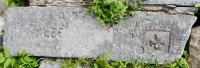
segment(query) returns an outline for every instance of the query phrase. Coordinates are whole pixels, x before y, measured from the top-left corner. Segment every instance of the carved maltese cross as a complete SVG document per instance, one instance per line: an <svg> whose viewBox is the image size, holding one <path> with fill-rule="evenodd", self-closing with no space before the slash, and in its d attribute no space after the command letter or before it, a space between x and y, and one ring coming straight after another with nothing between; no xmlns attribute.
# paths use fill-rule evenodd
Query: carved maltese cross
<svg viewBox="0 0 200 68"><path fill-rule="evenodd" d="M152 48L153 46L155 50L156 49L160 50L161 46L161 45L165 45L164 41L165 42L162 38L162 40L159 38L161 37L155 34L154 37L155 35L154 39L151 39L149 43Z"/></svg>

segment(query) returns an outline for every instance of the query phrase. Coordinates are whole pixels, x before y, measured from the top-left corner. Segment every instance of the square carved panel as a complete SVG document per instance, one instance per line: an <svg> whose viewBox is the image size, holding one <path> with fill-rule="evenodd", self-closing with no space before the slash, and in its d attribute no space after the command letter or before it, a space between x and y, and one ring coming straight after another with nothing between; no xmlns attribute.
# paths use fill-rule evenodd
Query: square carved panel
<svg viewBox="0 0 200 68"><path fill-rule="evenodd" d="M145 37L145 41L146 43L145 44L148 48L150 50L157 50L162 51L169 52L169 48L170 44L169 46L170 42L170 32L158 31L146 31Z"/></svg>

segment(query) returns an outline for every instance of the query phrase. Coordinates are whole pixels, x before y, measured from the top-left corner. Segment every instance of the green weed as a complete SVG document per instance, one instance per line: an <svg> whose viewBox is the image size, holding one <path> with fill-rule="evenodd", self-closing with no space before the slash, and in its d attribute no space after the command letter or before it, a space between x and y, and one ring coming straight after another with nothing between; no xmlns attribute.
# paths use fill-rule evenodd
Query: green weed
<svg viewBox="0 0 200 68"><path fill-rule="evenodd" d="M138 1L134 3L129 3L128 1L122 0L93 0L90 2L90 6L88 7L89 9L87 13L90 14L90 13L94 13L96 15L96 19L100 22L101 22L102 27L103 26L106 26L106 23L109 23L113 25L119 23L121 19L127 18L131 15L135 15L134 9L135 10L141 5L141 1Z"/></svg>
<svg viewBox="0 0 200 68"><path fill-rule="evenodd" d="M200 10L200 2L199 2L194 6Z"/></svg>
<svg viewBox="0 0 200 68"><path fill-rule="evenodd" d="M66 59L64 63L61 67L62 68L76 68L77 67L79 63L77 62L79 61L73 58L69 58L71 59Z"/></svg>
<svg viewBox="0 0 200 68"><path fill-rule="evenodd" d="M12 57L10 54L10 51L5 47L3 47L3 51L1 52L0 53L0 68L37 68L39 65L39 63L41 59L35 57L31 57L32 55L32 54L27 52L24 50L20 53L18 52L16 57Z"/></svg>
<svg viewBox="0 0 200 68"><path fill-rule="evenodd" d="M170 68L189 68L189 66L188 62L186 58L179 58L181 59L176 59L175 62L172 63L172 62L167 61L164 65L165 67Z"/></svg>
<svg viewBox="0 0 200 68"><path fill-rule="evenodd" d="M82 66L90 66L92 68L189 68L189 67L188 63L187 58L184 58L176 59L175 62L172 62L166 61L165 64L159 64L159 63L156 59L155 64L150 64L149 61L144 61L144 60L141 62L140 62L137 60L123 62L122 60L116 61L108 61L107 58L110 54L108 53L110 52L106 52L101 55L101 56L91 59L85 58L87 57L82 58L74 59L76 58L71 59L67 59L62 65L62 68L76 68L78 65L83 64L85 64Z"/></svg>
<svg viewBox="0 0 200 68"><path fill-rule="evenodd" d="M23 6L27 6L27 4L29 0L4 0L4 2L3 3L10 7Z"/></svg>

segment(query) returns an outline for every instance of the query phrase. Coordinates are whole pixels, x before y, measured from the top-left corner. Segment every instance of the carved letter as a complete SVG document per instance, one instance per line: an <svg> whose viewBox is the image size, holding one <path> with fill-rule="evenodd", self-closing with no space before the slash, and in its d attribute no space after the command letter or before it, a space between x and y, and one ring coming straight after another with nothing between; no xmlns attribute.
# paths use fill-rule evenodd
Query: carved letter
<svg viewBox="0 0 200 68"><path fill-rule="evenodd" d="M54 38L56 37L56 30L57 32L56 28L52 28L52 30L51 37Z"/></svg>
<svg viewBox="0 0 200 68"><path fill-rule="evenodd" d="M59 28L58 32L58 36L61 38L62 38L61 33L63 29L64 28Z"/></svg>
<svg viewBox="0 0 200 68"><path fill-rule="evenodd" d="M60 12L59 15L59 19L64 19L64 13Z"/></svg>
<svg viewBox="0 0 200 68"><path fill-rule="evenodd" d="M45 37L49 37L50 32L48 28L44 28L44 35Z"/></svg>

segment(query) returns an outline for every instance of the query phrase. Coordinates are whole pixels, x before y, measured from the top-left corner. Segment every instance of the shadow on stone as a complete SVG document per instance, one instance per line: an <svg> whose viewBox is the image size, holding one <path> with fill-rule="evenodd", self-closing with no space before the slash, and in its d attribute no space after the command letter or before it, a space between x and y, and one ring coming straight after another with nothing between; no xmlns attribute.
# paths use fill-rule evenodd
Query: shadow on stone
<svg viewBox="0 0 200 68"><path fill-rule="evenodd" d="M195 15L197 18L197 20L193 26L194 27L200 26L200 9Z"/></svg>
<svg viewBox="0 0 200 68"><path fill-rule="evenodd" d="M0 46L4 45L3 44L3 36L0 36Z"/></svg>

